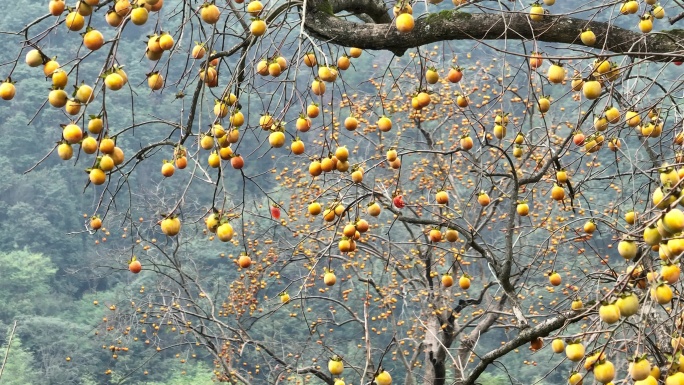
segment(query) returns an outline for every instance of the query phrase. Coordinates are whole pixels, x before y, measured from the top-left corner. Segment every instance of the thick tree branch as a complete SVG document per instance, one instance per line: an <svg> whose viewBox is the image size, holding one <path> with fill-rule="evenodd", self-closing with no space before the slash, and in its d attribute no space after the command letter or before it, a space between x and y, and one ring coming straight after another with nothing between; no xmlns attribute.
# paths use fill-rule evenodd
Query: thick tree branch
<svg viewBox="0 0 684 385"><path fill-rule="evenodd" d="M480 361L467 378L461 382L458 382L458 385L473 385L487 367L491 363L515 349L530 342L538 337L543 337L567 324L577 322L584 317L572 311L568 311L546 320L533 327L522 330L517 336L498 348L489 352L482 356Z"/></svg>
<svg viewBox="0 0 684 385"><path fill-rule="evenodd" d="M684 12L682 12L675 16L668 19L669 23L672 25L684 18Z"/></svg>
<svg viewBox="0 0 684 385"><path fill-rule="evenodd" d="M495 282L489 282L485 284L479 294L478 298L472 298L465 300L460 299L457 306L453 308L451 312L447 318L448 326L447 324L446 332L450 334L450 338L453 339L457 334L454 328L455 315L460 313L467 307L473 305L479 305L482 301L487 290L495 284Z"/></svg>
<svg viewBox="0 0 684 385"><path fill-rule="evenodd" d="M387 8L382 0L329 0L333 13L337 13L343 11L347 11L357 15L366 14L376 23L383 24L391 23L392 19L389 14Z"/></svg>
<svg viewBox="0 0 684 385"><path fill-rule="evenodd" d="M554 43L581 44L578 31L589 26L597 36L595 47L605 47L605 51L656 61L668 61L684 57L684 30L675 30L646 34L618 27L606 22L590 21L584 19L547 15L544 21L531 22L525 13L508 13L504 14L482 13L471 14L455 11L444 11L419 18L412 32L400 34L393 25L384 24L361 24L339 18L334 15L334 11L345 7L318 0L313 2L307 11L305 26L310 33L318 38L338 45L358 47L364 49L387 50L401 56L407 49L443 40L494 40L501 39L534 40ZM367 3L367 1L353 0L353 4L360 3Z"/></svg>
<svg viewBox="0 0 684 385"><path fill-rule="evenodd" d="M457 305L448 315L436 316L430 318L427 323L428 331L425 336L423 343L425 347L426 359L426 366L425 382L434 385L444 385L446 381L446 362L447 351L451 346L455 338L465 327L456 330L455 325L455 316L468 306L481 304L488 289L494 285L494 282L489 282L481 290L478 298L472 298L465 300L459 300Z"/></svg>

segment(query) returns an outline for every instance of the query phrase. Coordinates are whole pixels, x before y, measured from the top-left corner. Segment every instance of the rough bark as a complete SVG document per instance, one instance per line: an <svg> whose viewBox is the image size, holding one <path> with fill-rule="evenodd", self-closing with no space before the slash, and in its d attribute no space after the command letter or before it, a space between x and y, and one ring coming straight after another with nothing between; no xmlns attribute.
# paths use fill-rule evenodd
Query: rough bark
<svg viewBox="0 0 684 385"><path fill-rule="evenodd" d="M443 347L442 334L440 322L438 316L430 316L427 321L426 326L426 334L424 342L425 346L425 371L423 383L433 385L444 385L446 370L445 363L446 352Z"/></svg>
<svg viewBox="0 0 684 385"><path fill-rule="evenodd" d="M345 7L342 1L337 0L333 3L322 0L311 0L307 10L305 25L309 33L324 41L343 46L377 50L388 50L400 56L408 49L435 42L453 40L496 40L500 39L533 40L553 43L582 44L579 38L579 31L587 27L591 28L597 36L596 47L604 51L656 61L682 60L684 56L684 30L672 30L646 34L618 27L606 22L590 21L584 19L547 15L543 21L532 22L525 13L467 13L454 11L443 11L418 18L412 32L400 34L392 24L387 24L387 10L382 13L382 7L370 0L352 0L351 5ZM358 23L335 17L334 12L344 10L369 14L378 24Z"/></svg>
<svg viewBox="0 0 684 385"><path fill-rule="evenodd" d="M500 347L487 353L480 357L480 361L477 364L470 372L466 378L461 379L457 379L456 385L473 385L490 364L499 358L524 345L529 343L538 337L543 337L556 330L568 324L577 322L583 318L582 315L569 311L549 318L533 327L530 327L523 330L516 336Z"/></svg>
<svg viewBox="0 0 684 385"><path fill-rule="evenodd" d="M488 289L493 286L493 283L488 283L482 289L478 298L473 298L465 300L459 300L458 305L452 309L451 313L446 314L430 316L426 324L426 334L423 343L425 347L425 371L423 383L427 385L444 385L446 380L447 358L447 349L451 348L452 344L459 333L456 326L456 315L469 306L481 304Z"/></svg>

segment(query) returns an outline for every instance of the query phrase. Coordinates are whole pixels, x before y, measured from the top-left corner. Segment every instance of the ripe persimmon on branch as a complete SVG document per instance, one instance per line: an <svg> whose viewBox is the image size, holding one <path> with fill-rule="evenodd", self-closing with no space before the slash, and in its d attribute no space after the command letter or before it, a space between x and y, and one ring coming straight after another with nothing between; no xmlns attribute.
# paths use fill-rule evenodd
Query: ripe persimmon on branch
<svg viewBox="0 0 684 385"><path fill-rule="evenodd" d="M229 1L150 0L50 0L47 11L26 1L32 17L4 32L17 54L0 63L2 109L30 111L29 124L48 128L31 171L55 168L56 157L75 166L74 177L93 198L82 234L99 238L92 242L92 271L116 278L95 335L111 359L96 382L142 381L150 374L163 383L165 373L153 373L155 361L174 360L184 368L197 361L211 366L214 381L236 384L373 384L580 383L584 377L606 384L623 379L641 384L684 384L681 255L684 251L683 187L684 163L681 99L682 31L665 26L665 12L676 14L680 4L646 1L524 4L475 1L387 3L379 0Z"/></svg>

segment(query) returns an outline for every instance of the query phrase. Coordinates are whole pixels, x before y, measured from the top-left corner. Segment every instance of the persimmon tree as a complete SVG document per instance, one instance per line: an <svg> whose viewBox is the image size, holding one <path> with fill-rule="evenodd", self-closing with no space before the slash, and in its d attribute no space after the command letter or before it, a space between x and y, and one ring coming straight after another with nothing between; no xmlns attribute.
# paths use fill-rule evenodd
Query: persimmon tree
<svg viewBox="0 0 684 385"><path fill-rule="evenodd" d="M48 7L26 4L37 18L19 30L4 32L22 46L0 68L7 78L0 87L5 109L22 102L23 84L51 84L30 123L45 128L46 157L35 160L37 169L56 156L85 171L84 191L95 196L84 226L97 244L90 264L100 273L115 273L127 282L118 300L108 299L98 335L113 360L101 373L115 384L152 371L154 357L173 354L183 365L208 356L216 381L237 384L281 383L372 384L476 384L487 375L504 376L506 383L583 382L657 384L684 384L680 267L684 213L680 209L684 134L680 106L684 84L678 66L684 58L683 31L670 27L684 18L681 2L583 2L568 4L477 1L387 3L373 0L236 1L82 0L72 4L51 0Z"/></svg>

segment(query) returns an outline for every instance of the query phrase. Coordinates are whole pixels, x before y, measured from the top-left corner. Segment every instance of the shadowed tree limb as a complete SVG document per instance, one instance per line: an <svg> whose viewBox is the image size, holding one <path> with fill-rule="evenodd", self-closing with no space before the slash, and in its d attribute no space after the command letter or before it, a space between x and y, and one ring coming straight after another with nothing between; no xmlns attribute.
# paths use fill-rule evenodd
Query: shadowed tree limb
<svg viewBox="0 0 684 385"><path fill-rule="evenodd" d="M682 19L684 19L684 12L682 12L677 15L673 17L670 17L668 20L671 25L674 24Z"/></svg>
<svg viewBox="0 0 684 385"><path fill-rule="evenodd" d="M646 34L618 27L607 22L591 21L584 19L547 15L543 21L531 22L526 13L479 13L471 14L453 10L436 13L416 19L414 30L408 33L399 33L394 26L386 23L388 14L386 10L381 14L382 7L372 0L353 0L349 3L340 1L328 2L320 0L312 0L308 6L305 25L310 34L320 39L334 44L365 49L388 50L400 56L408 49L435 42L447 40L496 40L500 39L533 40L551 43L582 44L579 38L579 30L588 27L597 35L596 48L605 47L604 51L655 61L667 61L684 58L684 30L663 31ZM336 17L333 12L351 9L359 14L362 9L380 24L362 24Z"/></svg>
<svg viewBox="0 0 684 385"><path fill-rule="evenodd" d="M329 0L333 13L337 13L342 11L346 11L358 15L364 14L371 18L373 22L380 24L386 24L391 22L392 20L384 3L382 0Z"/></svg>
<svg viewBox="0 0 684 385"><path fill-rule="evenodd" d="M456 383L459 385L473 385L489 365L499 358L539 337L543 337L567 324L575 323L581 320L585 316L573 311L568 311L559 314L536 325L522 330L517 336L498 348L491 351L482 356L480 360L470 373L467 378Z"/></svg>

